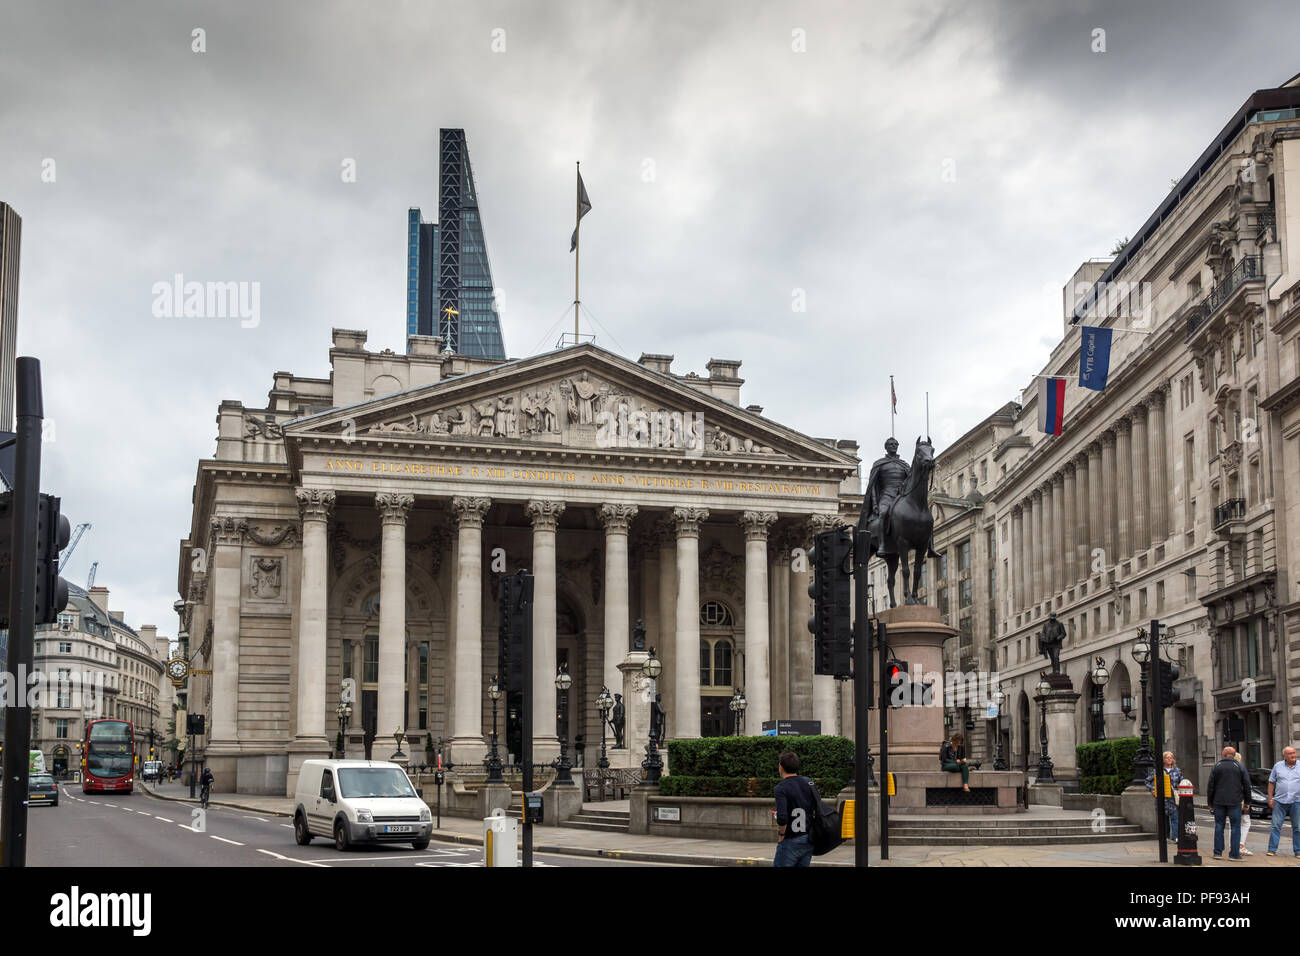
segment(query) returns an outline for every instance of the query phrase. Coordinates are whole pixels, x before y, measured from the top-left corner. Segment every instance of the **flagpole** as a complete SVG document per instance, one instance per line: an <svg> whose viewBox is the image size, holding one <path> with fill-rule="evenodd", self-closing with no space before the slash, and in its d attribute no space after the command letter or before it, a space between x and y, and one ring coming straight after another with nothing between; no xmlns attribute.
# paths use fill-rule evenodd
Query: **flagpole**
<svg viewBox="0 0 1300 956"><path fill-rule="evenodd" d="M930 430L928 391L925 393L926 413L926 435L927 441L929 440Z"/></svg>
<svg viewBox="0 0 1300 956"><path fill-rule="evenodd" d="M894 376L890 375L891 385L891 437L896 437L895 430L895 402L894 397L895 393L894 386Z"/></svg>
<svg viewBox="0 0 1300 956"><path fill-rule="evenodd" d="M575 182L575 290L574 311L575 345L579 344L579 307L580 303L579 288L580 229L581 211L581 191ZM580 183L580 161L574 163L577 170L577 179Z"/></svg>

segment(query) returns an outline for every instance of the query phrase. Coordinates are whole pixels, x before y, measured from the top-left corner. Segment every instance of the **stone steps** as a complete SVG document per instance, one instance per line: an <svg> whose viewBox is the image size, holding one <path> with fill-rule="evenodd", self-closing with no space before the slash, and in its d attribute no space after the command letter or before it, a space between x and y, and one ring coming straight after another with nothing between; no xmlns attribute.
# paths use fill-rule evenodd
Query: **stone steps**
<svg viewBox="0 0 1300 956"><path fill-rule="evenodd" d="M562 825L567 828L609 832L627 833L630 823L630 813L626 811L595 809L586 809L568 820ZM518 819L522 819L522 811L518 802L513 802L507 810L507 815Z"/></svg>
<svg viewBox="0 0 1300 956"><path fill-rule="evenodd" d="M1099 818L1101 825L1098 829L1091 817L1028 819L943 820L939 819L909 820L891 820L889 830L891 846L978 846L1084 845L1154 839L1154 834L1147 833L1122 817L1107 816Z"/></svg>

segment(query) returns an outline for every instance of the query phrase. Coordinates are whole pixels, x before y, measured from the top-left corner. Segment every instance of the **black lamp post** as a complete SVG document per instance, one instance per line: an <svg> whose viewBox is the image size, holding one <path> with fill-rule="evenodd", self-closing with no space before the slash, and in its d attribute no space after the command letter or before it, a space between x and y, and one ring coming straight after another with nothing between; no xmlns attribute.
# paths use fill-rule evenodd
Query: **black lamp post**
<svg viewBox="0 0 1300 956"><path fill-rule="evenodd" d="M735 693L728 706L733 713L733 736L740 736L743 724L744 714L747 708L747 701L743 694L742 690L738 688Z"/></svg>
<svg viewBox="0 0 1300 956"><path fill-rule="evenodd" d="M1104 663L1104 659L1100 656L1095 659L1096 665L1091 675L1093 687L1096 689L1094 699L1090 704L1090 708L1096 716L1096 722L1098 730L1098 741L1105 741L1105 729L1104 688L1109 679L1109 672Z"/></svg>
<svg viewBox="0 0 1300 956"><path fill-rule="evenodd" d="M492 730L491 747L487 767L488 773L485 783L505 783L502 774L502 765L499 754L498 741L497 707L501 692L498 677L494 674L488 688L488 694L492 702Z"/></svg>
<svg viewBox="0 0 1300 956"><path fill-rule="evenodd" d="M1141 706L1140 747L1134 759L1134 773L1133 784L1144 786L1147 772L1154 769L1155 763L1149 744L1149 734L1150 728L1148 720L1147 701L1148 666L1150 658L1150 645L1144 628L1139 630L1138 639L1131 653L1133 658L1140 665Z"/></svg>
<svg viewBox="0 0 1300 956"><path fill-rule="evenodd" d="M345 759L346 737L347 730L352 712L352 705L348 702L341 702L336 709L336 714L339 724L339 759Z"/></svg>
<svg viewBox="0 0 1300 956"><path fill-rule="evenodd" d="M993 767L995 771L1008 771L1008 765L1003 753L1001 728L1002 712L1007 696L999 686L993 696L993 701L997 708L997 716L995 725L996 749Z"/></svg>
<svg viewBox="0 0 1300 956"><path fill-rule="evenodd" d="M1049 694L1052 688L1045 673L1040 675L1040 681L1037 686L1041 717L1040 728L1040 738L1041 752L1036 783L1054 782L1053 763L1050 758L1048 750L1048 740L1046 724L1046 707Z"/></svg>
<svg viewBox="0 0 1300 956"><path fill-rule="evenodd" d="M658 786L662 772L662 761L657 750L654 721L650 720L649 745L647 749L647 757L643 764L643 769L645 774L642 784ZM643 666L643 672L651 679L650 698L652 705L655 700L656 682L662 671L662 663L655 655L655 650L652 646L649 651L649 656Z"/></svg>
<svg viewBox="0 0 1300 956"><path fill-rule="evenodd" d="M391 755L390 760L406 759L407 755L402 749L402 742L405 736L400 726L394 734L397 744L397 750Z"/></svg>
<svg viewBox="0 0 1300 956"><path fill-rule="evenodd" d="M614 701L608 689L603 686L596 702L601 718L601 754L598 763L598 769L605 770L609 768L609 762L607 758L606 743L606 727L609 719L609 715L614 705Z"/></svg>
<svg viewBox="0 0 1300 956"><path fill-rule="evenodd" d="M567 718L567 692L572 684L572 678L567 669L567 665L561 664L555 678L560 710L560 754L555 782L558 785L573 785L567 748L568 725Z"/></svg>

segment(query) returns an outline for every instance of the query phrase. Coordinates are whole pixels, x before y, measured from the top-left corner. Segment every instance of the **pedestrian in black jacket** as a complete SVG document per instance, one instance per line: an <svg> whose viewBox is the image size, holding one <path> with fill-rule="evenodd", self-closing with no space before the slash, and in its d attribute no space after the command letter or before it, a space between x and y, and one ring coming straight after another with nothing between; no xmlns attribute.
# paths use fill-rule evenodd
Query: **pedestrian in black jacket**
<svg viewBox="0 0 1300 956"><path fill-rule="evenodd" d="M1221 858L1224 846L1224 825L1226 819L1231 825L1229 859L1239 861L1243 859L1240 849L1241 833L1241 820L1243 805L1249 801L1251 789L1250 781L1243 766L1236 761L1234 747L1225 747L1222 752L1222 759L1212 768L1207 787L1207 799L1213 809L1215 818L1214 857Z"/></svg>

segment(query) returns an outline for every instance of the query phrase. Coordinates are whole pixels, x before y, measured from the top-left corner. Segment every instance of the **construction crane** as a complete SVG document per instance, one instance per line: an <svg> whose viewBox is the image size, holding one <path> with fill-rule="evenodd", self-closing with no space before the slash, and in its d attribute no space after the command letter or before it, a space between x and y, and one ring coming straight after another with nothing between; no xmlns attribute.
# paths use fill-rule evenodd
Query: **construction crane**
<svg viewBox="0 0 1300 956"><path fill-rule="evenodd" d="M62 551L57 571L62 572L85 531L91 527L91 523L83 522L77 526L71 538L70 543L67 548Z"/></svg>
<svg viewBox="0 0 1300 956"><path fill-rule="evenodd" d="M92 588L95 578L98 562L96 561L90 567L86 589L88 591Z"/></svg>

